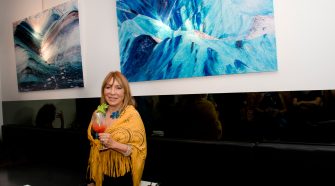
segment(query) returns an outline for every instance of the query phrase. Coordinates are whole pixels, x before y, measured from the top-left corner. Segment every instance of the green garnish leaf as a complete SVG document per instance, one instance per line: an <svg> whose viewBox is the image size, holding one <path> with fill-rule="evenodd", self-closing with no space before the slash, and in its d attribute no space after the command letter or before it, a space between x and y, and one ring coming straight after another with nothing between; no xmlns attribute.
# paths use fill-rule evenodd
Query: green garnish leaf
<svg viewBox="0 0 335 186"><path fill-rule="evenodd" d="M107 111L108 105L105 103L103 103L97 107L97 112L99 112L105 114L106 114L106 109Z"/></svg>

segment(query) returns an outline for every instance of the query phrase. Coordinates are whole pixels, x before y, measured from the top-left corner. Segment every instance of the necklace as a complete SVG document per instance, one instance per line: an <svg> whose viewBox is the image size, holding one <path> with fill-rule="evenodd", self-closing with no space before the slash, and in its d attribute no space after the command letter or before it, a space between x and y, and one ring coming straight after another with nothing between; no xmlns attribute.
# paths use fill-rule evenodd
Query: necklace
<svg viewBox="0 0 335 186"><path fill-rule="evenodd" d="M114 112L112 112L110 116L110 118L115 119L116 119L120 116L120 112L118 111Z"/></svg>

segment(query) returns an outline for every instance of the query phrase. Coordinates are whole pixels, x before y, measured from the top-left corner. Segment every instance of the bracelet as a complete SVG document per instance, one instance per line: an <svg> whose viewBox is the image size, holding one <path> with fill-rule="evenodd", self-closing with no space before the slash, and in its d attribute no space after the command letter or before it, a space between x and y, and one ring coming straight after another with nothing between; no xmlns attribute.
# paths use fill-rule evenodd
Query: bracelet
<svg viewBox="0 0 335 186"><path fill-rule="evenodd" d="M128 144L127 145L127 151L124 153L122 154L125 156L129 156L131 154L132 150L131 146Z"/></svg>

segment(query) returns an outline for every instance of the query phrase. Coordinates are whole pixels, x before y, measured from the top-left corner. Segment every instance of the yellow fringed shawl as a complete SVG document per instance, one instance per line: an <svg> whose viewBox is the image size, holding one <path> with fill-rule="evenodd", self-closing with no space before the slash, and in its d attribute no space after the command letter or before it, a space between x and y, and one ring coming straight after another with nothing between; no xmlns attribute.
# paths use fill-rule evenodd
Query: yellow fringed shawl
<svg viewBox="0 0 335 186"><path fill-rule="evenodd" d="M142 174L144 169L145 160L147 155L147 147L145 129L141 118L137 110L132 106L127 106L121 114L119 118L111 125L106 129L106 132L111 134L112 139L118 142L131 145L132 150L131 155L127 157L120 153L111 149L100 151L101 144L99 140L93 138L91 134L91 130L92 122L90 122L87 132L88 136L91 146L88 164L89 178L95 181L96 186L101 186L103 179L103 175L107 175L113 177L117 177L122 176L126 173L132 170L133 186L139 186L141 181Z"/></svg>

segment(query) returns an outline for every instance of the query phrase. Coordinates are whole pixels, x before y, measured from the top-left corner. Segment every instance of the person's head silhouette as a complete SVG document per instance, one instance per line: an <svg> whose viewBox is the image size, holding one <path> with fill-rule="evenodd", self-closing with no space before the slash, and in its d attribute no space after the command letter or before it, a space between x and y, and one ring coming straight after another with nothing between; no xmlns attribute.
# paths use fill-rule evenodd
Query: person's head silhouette
<svg viewBox="0 0 335 186"><path fill-rule="evenodd" d="M56 117L56 107L52 104L46 104L42 106L38 112L36 117L36 121L35 122L37 127L46 128L53 128L52 124Z"/></svg>

